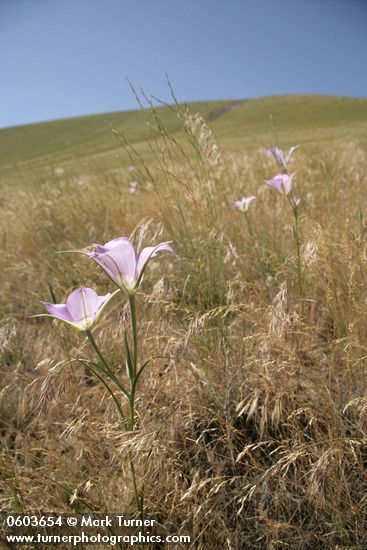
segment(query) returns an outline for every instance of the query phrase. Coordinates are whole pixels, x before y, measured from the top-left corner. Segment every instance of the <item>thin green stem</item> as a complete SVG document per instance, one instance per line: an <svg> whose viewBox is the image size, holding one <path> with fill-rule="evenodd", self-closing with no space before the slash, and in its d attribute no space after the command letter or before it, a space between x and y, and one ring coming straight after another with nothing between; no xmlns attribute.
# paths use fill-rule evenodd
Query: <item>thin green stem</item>
<svg viewBox="0 0 367 550"><path fill-rule="evenodd" d="M297 258L297 273L298 285L301 303L301 312L303 315L303 310L304 306L303 299L304 294L303 294L302 271L301 248L300 236L299 229L299 219L298 208L296 199L292 190L288 197L289 202L292 207L295 223L294 229L295 233L296 244ZM284 164L284 173L289 176L289 172L286 164Z"/></svg>
<svg viewBox="0 0 367 550"><path fill-rule="evenodd" d="M130 406L130 428L133 432L135 428L135 397L138 375L138 335L137 326L136 303L136 298L134 293L130 293L128 296L130 311L132 336L133 342L133 355L132 359L133 365L133 375L130 381L131 386L130 389L130 396L129 400ZM129 449L129 458L131 471L133 482L135 500L137 509L139 513L143 528L143 534L145 533L144 522L144 490L142 486L139 496L139 492L135 467L131 452ZM144 549L145 544L141 542L141 548Z"/></svg>
<svg viewBox="0 0 367 550"><path fill-rule="evenodd" d="M296 239L297 259L297 267L298 283L301 299L303 298L303 294L302 273L301 248L300 243L299 226L298 215L298 209L296 205L293 205L293 210L295 221L295 235Z"/></svg>
<svg viewBox="0 0 367 550"><path fill-rule="evenodd" d="M137 327L136 304L136 298L134 293L130 293L128 297L129 301L130 312L131 322L131 327L133 342L133 355L132 359L133 363L133 377L131 381L130 398L130 421L131 425L130 428L133 432L135 425L135 399L136 385L135 381L137 376L138 364L138 346Z"/></svg>
<svg viewBox="0 0 367 550"><path fill-rule="evenodd" d="M125 430L125 432L128 428L126 417L118 400L115 394L111 389L107 383L105 381L102 376L100 376L98 372L85 361L82 359L77 358L77 361L84 365L84 367L89 369L100 381L105 387L112 397L115 403L119 413L123 421L123 426ZM102 368L101 371L105 373L105 372ZM98 368L97 365L96 368Z"/></svg>
<svg viewBox="0 0 367 550"><path fill-rule="evenodd" d="M137 373L138 355L138 349L137 328L136 305L136 299L134 293L129 293L128 297L129 301L131 320L131 325L133 341L133 352L134 374L134 379Z"/></svg>
<svg viewBox="0 0 367 550"><path fill-rule="evenodd" d="M125 394L128 398L130 406L130 418L128 422L117 399L113 392L101 377L90 367L89 368L100 380L112 396L123 421L125 430L133 431L135 424L135 393L136 385L135 381L137 368L136 364L137 352L137 337L136 320L135 295L133 301L129 299L132 321L132 328L134 344L134 355L133 359L134 365L134 379L132 380L130 393L125 390L122 385L109 368L108 364L100 350L90 330L85 331L88 338L97 356L104 368L100 369L121 387L121 385ZM136 503L136 507L142 521L144 523L143 496L143 491L139 496L138 482L133 458L130 447L128 453L128 459L132 478L134 497ZM143 542L141 548L145 547ZM134 307L131 308L131 303Z"/></svg>
<svg viewBox="0 0 367 550"><path fill-rule="evenodd" d="M98 347L92 334L90 330L89 329L85 331L85 332L97 356L107 371L111 371L104 357Z"/></svg>
<svg viewBox="0 0 367 550"><path fill-rule="evenodd" d="M90 330L86 330L85 333L93 348L96 354L103 366L107 375L110 379L114 381L118 387L122 390L126 397L130 400L130 396L124 385L120 381L114 374L110 368L104 357L98 347L92 334Z"/></svg>

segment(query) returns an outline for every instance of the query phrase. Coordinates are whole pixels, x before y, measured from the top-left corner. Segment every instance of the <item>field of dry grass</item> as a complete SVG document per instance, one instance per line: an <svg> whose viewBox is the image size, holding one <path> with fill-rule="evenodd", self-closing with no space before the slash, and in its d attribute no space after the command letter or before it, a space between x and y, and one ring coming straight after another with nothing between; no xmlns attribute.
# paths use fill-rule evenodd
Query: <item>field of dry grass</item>
<svg viewBox="0 0 367 550"><path fill-rule="evenodd" d="M299 209L299 230L303 288L298 285L293 213L285 197L263 182L278 172L273 160L258 148L231 147L231 141L217 139L206 121L177 107L177 122L184 130L178 135L167 130L157 113L150 120L151 139L137 146L129 145L117 129L122 148L99 157L42 158L2 171L1 190L1 400L0 404L1 462L1 508L6 511L101 512L135 512L127 456L131 452L145 487L145 511L169 532L191 535L193 549L334 549L367 547L367 344L366 231L367 148L359 133L331 141L301 143L292 158ZM161 356L144 371L137 400L138 427L132 435L122 432L112 398L82 367L67 364L71 356L92 357L84 337L53 320L29 317L42 311L41 299L62 303L69 291L78 286L89 286L103 293L114 288L97 267L80 255L56 253L128 235L144 225L146 245L168 239L180 257L180 266L165 257L150 263L138 295L139 340L143 357ZM114 300L93 333L114 368L124 376L123 339L129 320L123 298ZM235 199L252 194L257 196L245 216L232 206ZM294 137L289 128L284 146L292 145ZM132 179L137 182L137 192L128 192ZM268 140L261 149L276 144Z"/></svg>

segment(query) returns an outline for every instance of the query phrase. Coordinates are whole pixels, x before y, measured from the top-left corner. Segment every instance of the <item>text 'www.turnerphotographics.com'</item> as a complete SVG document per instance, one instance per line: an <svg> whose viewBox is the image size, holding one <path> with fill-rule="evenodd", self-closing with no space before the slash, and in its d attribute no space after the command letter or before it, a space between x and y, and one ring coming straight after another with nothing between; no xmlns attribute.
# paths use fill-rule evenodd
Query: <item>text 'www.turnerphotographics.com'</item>
<svg viewBox="0 0 367 550"><path fill-rule="evenodd" d="M145 543L190 543L191 537L187 535L178 535L169 532L153 518L140 519L126 516L122 514L111 514L105 515L85 514L63 515L49 514L39 515L1 514L1 522L4 535L3 539L8 543L16 543L61 544L66 543L77 545L81 543L96 544L105 543L113 546L123 542L131 545Z"/></svg>

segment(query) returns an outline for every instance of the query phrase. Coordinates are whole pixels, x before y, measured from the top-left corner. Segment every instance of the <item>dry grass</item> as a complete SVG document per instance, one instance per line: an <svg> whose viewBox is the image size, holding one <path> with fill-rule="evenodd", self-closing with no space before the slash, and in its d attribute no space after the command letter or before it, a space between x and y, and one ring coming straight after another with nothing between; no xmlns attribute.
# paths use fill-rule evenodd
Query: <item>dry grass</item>
<svg viewBox="0 0 367 550"><path fill-rule="evenodd" d="M56 172L52 166L19 173L16 191L4 185L2 196L1 243L1 380L1 411L2 509L11 511L133 511L133 498L126 458L129 445L136 458L140 477L145 479L147 512L169 531L192 535L192 549L286 548L306 550L367 547L366 248L366 151L355 144L326 145L313 154L299 148L292 163L297 170L297 193L302 199L300 223L304 272L304 297L297 292L292 214L284 198L261 182L276 172L272 163L262 152L235 154L220 148L207 122L181 111L177 114L185 130L185 141L178 142L153 115L150 166L125 143L130 156L118 173L103 172L85 175L77 161ZM64 366L69 356L90 354L81 336L48 321L28 318L41 310L38 301L54 295L59 302L72 287L82 284L104 290L107 282L95 266L79 256L55 254L57 250L76 248L130 233L142 218L154 218L145 237L157 242L157 230L172 241L183 262L179 270L169 262L151 265L139 299L140 338L144 356L161 355L167 357L151 364L141 384L137 406L139 421L137 433L129 440L119 428L118 419L109 395L80 368ZM116 370L122 368L120 352L127 313L116 300L95 333ZM231 203L244 194L258 195L249 212L249 225ZM138 192L127 193L132 176L126 163L133 163Z"/></svg>

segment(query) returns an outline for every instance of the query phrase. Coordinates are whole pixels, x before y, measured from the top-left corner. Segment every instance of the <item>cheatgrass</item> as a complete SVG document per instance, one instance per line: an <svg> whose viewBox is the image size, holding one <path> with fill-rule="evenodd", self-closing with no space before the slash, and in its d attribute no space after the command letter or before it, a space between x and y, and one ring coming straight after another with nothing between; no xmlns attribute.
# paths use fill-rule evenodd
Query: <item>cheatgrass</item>
<svg viewBox="0 0 367 550"><path fill-rule="evenodd" d="M364 102L344 108L342 99L331 109L326 100L307 104L311 114L320 112L320 118L305 117L302 100L275 99L278 145L264 120L269 102L216 105L215 109L175 105L164 110L150 104L140 113L141 139L132 123L133 136L110 116L102 149L70 132L74 145L69 151L56 142L53 152L25 150L25 161L5 164L1 172L1 329L1 508L8 511L103 512L136 513L128 457L133 457L137 477L144 486L145 512L170 532L192 535L192 548L281 548L306 549L363 548L367 543L366 469L367 453L367 350L366 255L367 213L365 202L367 150L357 115ZM137 293L139 354L143 357L160 356L144 370L135 406L135 430L126 436L112 396L82 368L70 368L71 357L94 358L86 339L54 321L29 317L41 312L40 300L62 304L71 291L82 284L102 294L113 290L100 269L90 269L89 259L56 252L132 234L137 242L143 224L146 245L169 240L182 261L179 267L163 257L157 265L152 262ZM109 364L124 377L126 360L121 350L130 323L128 306L116 298L94 332ZM277 173L274 161L263 153L270 145L289 147L299 142L300 146L292 155L291 170L296 170L297 220L285 197L264 183ZM232 205L242 197L256 195L245 215ZM248 125L248 134L241 135L241 119ZM123 392L115 393L125 408ZM287 108L297 115L288 120Z"/></svg>

